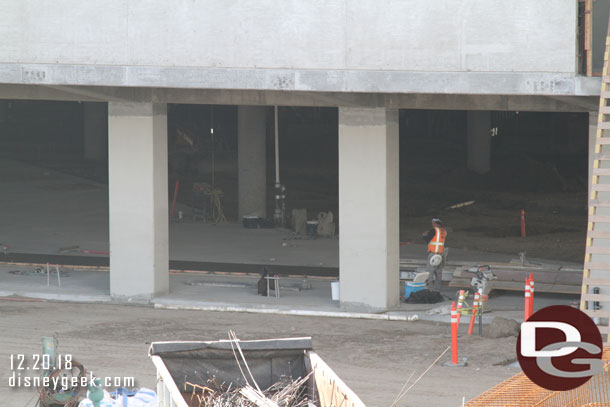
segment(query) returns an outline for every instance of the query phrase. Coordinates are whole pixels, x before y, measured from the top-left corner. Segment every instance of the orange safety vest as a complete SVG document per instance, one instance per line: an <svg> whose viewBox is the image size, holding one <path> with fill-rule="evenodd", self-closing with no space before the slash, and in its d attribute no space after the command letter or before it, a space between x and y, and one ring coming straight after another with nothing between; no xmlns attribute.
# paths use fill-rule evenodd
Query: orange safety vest
<svg viewBox="0 0 610 407"><path fill-rule="evenodd" d="M434 227L435 234L428 244L428 253L436 253L440 254L443 253L445 242L446 236L447 234L445 228Z"/></svg>

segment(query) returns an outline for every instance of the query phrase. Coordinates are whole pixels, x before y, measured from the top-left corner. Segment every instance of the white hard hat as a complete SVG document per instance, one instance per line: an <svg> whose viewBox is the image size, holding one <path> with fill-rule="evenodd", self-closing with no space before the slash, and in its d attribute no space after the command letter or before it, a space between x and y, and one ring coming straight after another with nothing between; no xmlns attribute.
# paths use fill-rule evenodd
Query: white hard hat
<svg viewBox="0 0 610 407"><path fill-rule="evenodd" d="M442 256L439 254L434 254L434 255L430 257L429 261L430 265L435 266L435 267L440 265L442 262Z"/></svg>

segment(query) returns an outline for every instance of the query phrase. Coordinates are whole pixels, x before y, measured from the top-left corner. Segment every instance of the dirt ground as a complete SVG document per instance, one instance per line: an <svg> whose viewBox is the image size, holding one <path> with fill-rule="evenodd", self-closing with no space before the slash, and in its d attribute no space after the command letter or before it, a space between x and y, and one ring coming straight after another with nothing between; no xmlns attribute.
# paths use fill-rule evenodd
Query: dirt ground
<svg viewBox="0 0 610 407"><path fill-rule="evenodd" d="M315 349L346 383L360 396L367 406L390 406L407 378L414 371L417 378L449 344L449 325L426 322L398 322L214 312L163 310L134 306L45 302L18 302L1 300L0 305L0 358L3 367L0 371L0 397L3 406L33 406L35 393L32 389L14 389L7 387L10 374L9 358L11 354L40 354L41 336L56 335L59 340L59 352L70 354L98 376L134 376L138 385L151 388L155 387L155 369L146 354L151 341L186 340L214 340L226 338L228 330L233 329L241 339L258 339L278 337L312 336ZM464 368L444 367L440 364L450 358L447 353L397 405L402 407L413 406L459 406L464 396L468 399L517 373L518 369L494 364L514 358L515 338L487 339L474 336L461 339L460 356L468 357L469 365Z"/></svg>

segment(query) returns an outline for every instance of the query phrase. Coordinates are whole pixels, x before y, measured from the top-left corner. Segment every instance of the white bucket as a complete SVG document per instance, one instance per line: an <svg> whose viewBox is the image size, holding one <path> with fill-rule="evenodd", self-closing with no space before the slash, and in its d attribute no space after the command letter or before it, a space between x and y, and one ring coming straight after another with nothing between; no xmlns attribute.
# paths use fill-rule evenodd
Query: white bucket
<svg viewBox="0 0 610 407"><path fill-rule="evenodd" d="M338 281L332 281L331 284L331 288L332 300L335 301L339 301L340 299L340 282Z"/></svg>

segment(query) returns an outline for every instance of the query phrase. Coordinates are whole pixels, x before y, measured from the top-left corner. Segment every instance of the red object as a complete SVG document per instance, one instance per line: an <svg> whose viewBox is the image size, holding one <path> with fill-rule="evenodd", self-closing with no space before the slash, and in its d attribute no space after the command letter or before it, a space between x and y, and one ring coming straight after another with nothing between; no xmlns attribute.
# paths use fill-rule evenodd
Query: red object
<svg viewBox="0 0 610 407"><path fill-rule="evenodd" d="M179 189L179 180L176 180L175 185L173 200L171 210L170 217L173 217L174 215L175 208Z"/></svg>
<svg viewBox="0 0 610 407"><path fill-rule="evenodd" d="M472 335L476 318L478 311L480 296L479 292L478 291L474 293L473 308L473 310L471 316L470 323L468 331L468 335Z"/></svg>
<svg viewBox="0 0 610 407"><path fill-rule="evenodd" d="M531 315L530 312L531 297L530 286L530 281L528 276L525 281L525 293L524 297L525 301L524 308L524 321L527 321Z"/></svg>
<svg viewBox="0 0 610 407"><path fill-rule="evenodd" d="M531 272L529 276L530 286L530 295L529 310L529 314L530 318L533 315L534 311L534 278L532 273Z"/></svg>
<svg viewBox="0 0 610 407"><path fill-rule="evenodd" d="M452 340L452 362L454 365L458 364L458 322L456 305L453 301L451 309L451 318Z"/></svg>
<svg viewBox="0 0 610 407"><path fill-rule="evenodd" d="M404 242L400 242L401 247L403 245L407 245L411 243L411 241L408 241Z"/></svg>
<svg viewBox="0 0 610 407"><path fill-rule="evenodd" d="M524 238L526 237L525 222L525 212L522 208L521 213L521 237Z"/></svg>

